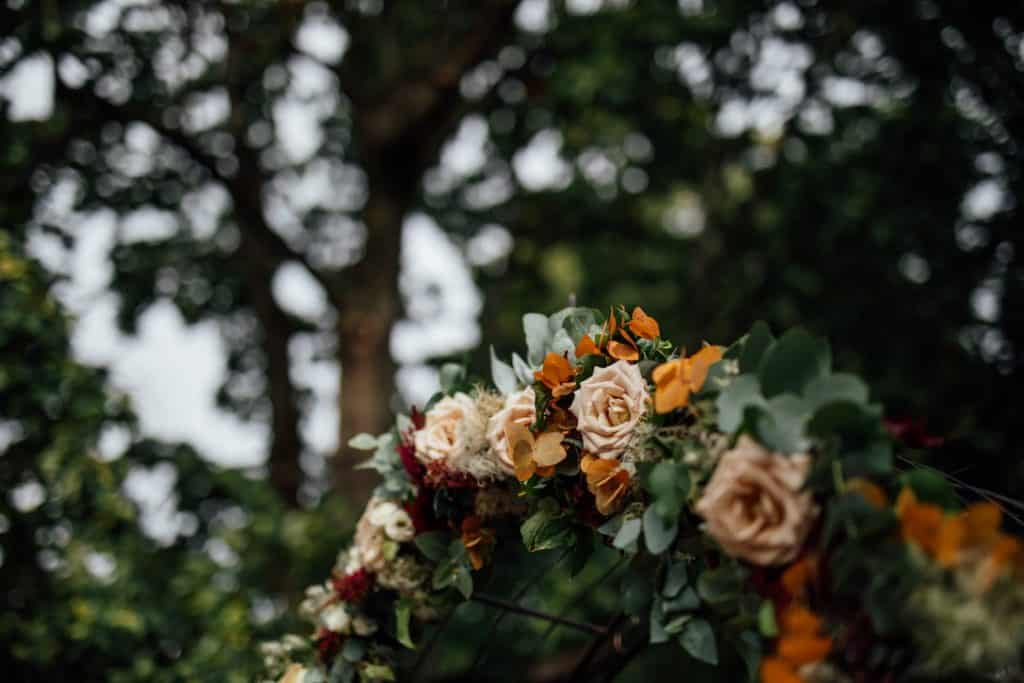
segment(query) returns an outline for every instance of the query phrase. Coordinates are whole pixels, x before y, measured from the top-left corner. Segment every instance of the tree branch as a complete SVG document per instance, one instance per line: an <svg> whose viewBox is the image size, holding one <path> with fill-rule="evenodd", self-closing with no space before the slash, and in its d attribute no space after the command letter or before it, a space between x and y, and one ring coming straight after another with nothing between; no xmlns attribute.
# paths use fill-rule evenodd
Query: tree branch
<svg viewBox="0 0 1024 683"><path fill-rule="evenodd" d="M510 601L479 593L472 596L472 601L498 608L508 612L542 620L582 631L592 635L601 636L607 635L608 628L579 621L529 608Z"/></svg>

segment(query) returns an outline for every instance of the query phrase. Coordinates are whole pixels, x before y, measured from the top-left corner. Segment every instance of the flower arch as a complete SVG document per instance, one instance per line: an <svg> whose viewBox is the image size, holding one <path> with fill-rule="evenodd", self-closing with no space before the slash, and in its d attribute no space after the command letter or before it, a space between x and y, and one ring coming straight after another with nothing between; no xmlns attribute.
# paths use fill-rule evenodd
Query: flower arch
<svg viewBox="0 0 1024 683"><path fill-rule="evenodd" d="M562 548L583 560L595 543L612 546L636 567L629 579L646 587L629 607L633 617L611 628L645 628L643 643L677 642L685 656L714 665L729 648L744 661L749 680L770 683L949 680L985 677L1019 663L1024 645L1024 554L1018 539L1002 531L1002 510L991 501L962 505L945 478L926 467L900 471L895 464L907 450L860 378L833 371L829 344L798 329L776 338L762 322L729 347L706 344L689 356L663 337L658 322L639 307L602 313L585 307L523 317L527 350L506 363L491 352L492 383L472 382L460 366L442 368L442 392L383 436L359 435L350 444L371 454L366 464L383 478L361 518L352 545L342 551L328 580L309 589L300 610L313 625L311 633L265 644L268 679L291 683L406 680L402 648L414 648L422 628L474 595L474 577L487 570L496 545L522 543L529 552ZM518 605L477 595L509 609L530 612Z"/></svg>

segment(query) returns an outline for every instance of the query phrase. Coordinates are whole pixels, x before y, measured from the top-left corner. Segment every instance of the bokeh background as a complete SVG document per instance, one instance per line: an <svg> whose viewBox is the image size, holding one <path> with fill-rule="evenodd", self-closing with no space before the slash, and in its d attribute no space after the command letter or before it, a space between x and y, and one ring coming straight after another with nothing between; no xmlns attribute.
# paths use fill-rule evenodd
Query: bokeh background
<svg viewBox="0 0 1024 683"><path fill-rule="evenodd" d="M520 315L566 305L644 305L674 340L730 342L760 318L779 329L801 324L831 339L839 367L866 376L889 414L930 447L926 461L976 488L1018 497L1024 494L1020 394L1024 355L1024 275L1019 200L1024 194L1024 5L1013 2L822 0L3 0L0 20L0 668L13 681L248 681L260 672L256 642L298 627L291 609L304 586L325 576L372 484L351 471L350 435L387 428L392 411L427 400L443 360L464 359L486 376L488 343L504 354L520 346ZM450 632L434 669L475 681L527 670L538 681L583 645L577 636L470 606ZM533 557L519 566L546 579L506 587L524 600L589 618L608 618L621 598L609 560L573 582Z"/></svg>

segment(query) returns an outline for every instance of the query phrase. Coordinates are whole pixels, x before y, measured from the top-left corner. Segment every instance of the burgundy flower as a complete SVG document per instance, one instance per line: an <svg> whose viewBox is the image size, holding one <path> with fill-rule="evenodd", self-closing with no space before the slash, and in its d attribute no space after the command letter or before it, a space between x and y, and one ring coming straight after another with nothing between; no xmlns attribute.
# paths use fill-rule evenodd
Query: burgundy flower
<svg viewBox="0 0 1024 683"><path fill-rule="evenodd" d="M320 660L325 666L329 666L341 649L343 642L341 635L321 628L317 633L315 639L314 644L317 650Z"/></svg>
<svg viewBox="0 0 1024 683"><path fill-rule="evenodd" d="M340 600L349 603L358 603L363 601L374 585L374 576L363 567L358 570L341 578L332 578L333 587Z"/></svg>
<svg viewBox="0 0 1024 683"><path fill-rule="evenodd" d="M893 438L902 442L912 448L921 448L930 449L942 446L946 440L942 437L928 434L925 427L925 421L921 419L901 418L903 419L884 419L884 426Z"/></svg>

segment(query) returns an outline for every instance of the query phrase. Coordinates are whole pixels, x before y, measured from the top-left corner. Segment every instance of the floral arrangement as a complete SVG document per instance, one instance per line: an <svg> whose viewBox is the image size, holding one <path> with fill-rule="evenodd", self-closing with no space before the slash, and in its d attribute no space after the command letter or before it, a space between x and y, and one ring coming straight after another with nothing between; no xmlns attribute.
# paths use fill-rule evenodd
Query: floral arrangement
<svg viewBox="0 0 1024 683"><path fill-rule="evenodd" d="M945 478L926 468L896 469L900 444L862 380L833 371L828 343L796 329L776 339L763 323L729 347L706 344L689 356L663 337L658 322L639 307L602 313L584 307L524 316L527 353L503 363L491 350L493 384L470 382L460 366L442 368L442 392L382 436L358 435L351 445L372 452L368 463L383 479L326 583L310 588L300 610L313 624L312 636L289 636L265 647L269 678L286 683L401 680L399 649L413 646L424 626L473 594L474 574L486 570L496 544L521 543L531 552L563 547L584 557L595 542L607 543L631 558L634 580L649 587L625 608L648 626L651 645L675 640L688 657L715 665L728 647L741 657L753 682L774 683L933 680L958 681L988 676L1018 665L1024 644L1024 553L1018 540L1001 531L1001 508L988 501L962 506ZM499 531L515 519L516 537Z"/></svg>

